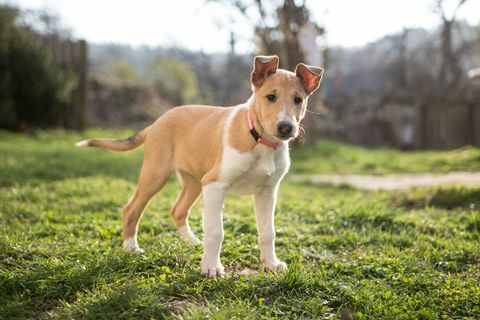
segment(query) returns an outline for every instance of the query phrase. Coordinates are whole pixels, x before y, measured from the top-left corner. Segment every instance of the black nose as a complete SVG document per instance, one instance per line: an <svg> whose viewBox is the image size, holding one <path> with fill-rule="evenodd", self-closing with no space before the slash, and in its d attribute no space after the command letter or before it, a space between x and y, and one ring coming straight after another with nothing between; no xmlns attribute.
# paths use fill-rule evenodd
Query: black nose
<svg viewBox="0 0 480 320"><path fill-rule="evenodd" d="M284 121L282 121L277 124L277 129L280 135L284 135L285 136L291 134L293 130L293 126L290 122Z"/></svg>

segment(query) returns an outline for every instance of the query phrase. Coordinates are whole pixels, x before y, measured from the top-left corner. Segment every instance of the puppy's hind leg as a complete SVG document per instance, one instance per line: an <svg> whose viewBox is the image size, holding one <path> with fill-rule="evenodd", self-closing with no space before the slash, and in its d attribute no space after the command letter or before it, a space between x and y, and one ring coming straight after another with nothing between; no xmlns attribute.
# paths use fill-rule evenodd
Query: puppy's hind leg
<svg viewBox="0 0 480 320"><path fill-rule="evenodd" d="M157 167L156 163L149 162L145 158L141 171L137 188L134 194L125 207L123 212L124 226L124 239L123 246L125 250L132 250L141 251L138 245L137 239L138 225L145 208L151 199L164 185L167 181L171 172L170 165L159 163Z"/></svg>
<svg viewBox="0 0 480 320"><path fill-rule="evenodd" d="M190 209L201 193L201 183L196 180L189 174L181 172L177 172L177 175L182 185L182 190L170 212L180 236L185 242L192 245L198 244L201 242L195 236L191 230L188 221L188 217L190 213Z"/></svg>

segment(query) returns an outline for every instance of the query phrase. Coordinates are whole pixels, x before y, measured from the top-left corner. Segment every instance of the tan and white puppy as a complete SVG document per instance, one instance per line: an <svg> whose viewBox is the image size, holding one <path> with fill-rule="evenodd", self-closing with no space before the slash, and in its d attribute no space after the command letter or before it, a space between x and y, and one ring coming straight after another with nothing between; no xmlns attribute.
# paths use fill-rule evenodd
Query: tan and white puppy
<svg viewBox="0 0 480 320"><path fill-rule="evenodd" d="M298 135L300 122L305 115L308 97L318 88L323 74L323 69L302 64L297 65L295 73L278 68L279 60L278 56L257 56L254 61L254 69L251 76L253 94L246 103L234 107L190 106L181 106L168 111L151 125L137 134L127 139L94 139L78 142L78 146L100 147L118 151L132 150L144 143L144 159L137 187L124 209L124 248L128 250L139 250L137 235L139 221L145 208L153 196L164 186L172 171L176 172L183 188L170 212L182 240L192 244L199 242L189 227L188 218L191 206L202 193L204 207L203 220L204 237L203 242L204 251L201 263L201 273L210 276L220 276L224 270L220 260L220 252L223 239L222 206L226 194L248 195L253 194L262 264L267 269L282 271L286 270L286 264L278 259L275 252L274 210L279 184L290 165L288 141Z"/></svg>

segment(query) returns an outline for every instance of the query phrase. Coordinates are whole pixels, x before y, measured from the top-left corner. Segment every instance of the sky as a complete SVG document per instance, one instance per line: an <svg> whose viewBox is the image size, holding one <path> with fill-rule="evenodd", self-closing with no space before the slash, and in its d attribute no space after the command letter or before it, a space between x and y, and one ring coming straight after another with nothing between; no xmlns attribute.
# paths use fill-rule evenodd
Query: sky
<svg viewBox="0 0 480 320"><path fill-rule="evenodd" d="M252 24L247 19L237 16L236 11L220 4L203 0L26 0L0 0L0 3L12 4L24 9L46 9L60 17L61 25L71 30L73 36L97 43L118 43L135 45L164 46L174 46L208 52L226 52L231 30L237 34L237 50L244 53L253 52L254 46L251 40L253 36ZM438 17L432 13L431 0L308 0L307 4L313 17L327 29L327 44L331 46L359 46L408 27L434 28L438 23ZM476 25L480 24L480 0L469 0L459 12L457 17ZM459 0L446 0L448 8L452 8Z"/></svg>

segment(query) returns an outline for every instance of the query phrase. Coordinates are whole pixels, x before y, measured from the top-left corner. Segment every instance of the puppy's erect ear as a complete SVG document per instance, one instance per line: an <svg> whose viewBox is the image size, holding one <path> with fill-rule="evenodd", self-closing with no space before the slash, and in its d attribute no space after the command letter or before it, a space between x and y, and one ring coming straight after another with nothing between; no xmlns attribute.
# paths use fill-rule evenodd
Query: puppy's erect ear
<svg viewBox="0 0 480 320"><path fill-rule="evenodd" d="M256 56L254 60L254 69L251 75L251 80L252 84L256 87L260 87L266 80L269 76L275 73L277 69L279 64L279 60L278 56L274 55L275 56Z"/></svg>
<svg viewBox="0 0 480 320"><path fill-rule="evenodd" d="M297 65L297 66L295 71L296 75L300 78L305 89L307 94L311 94L318 88L324 72L323 68L313 66L309 66L302 63Z"/></svg>

